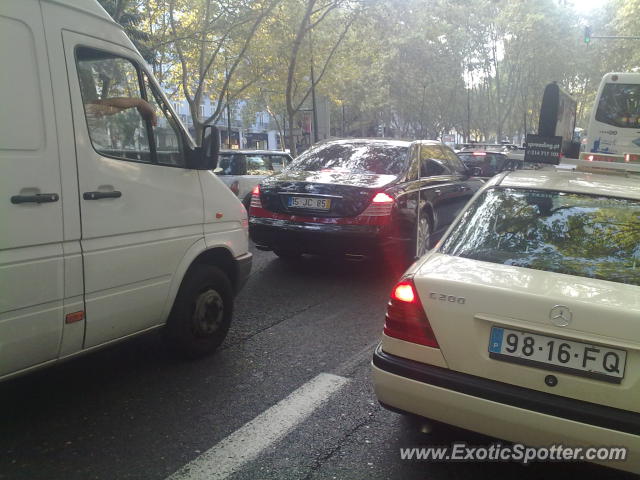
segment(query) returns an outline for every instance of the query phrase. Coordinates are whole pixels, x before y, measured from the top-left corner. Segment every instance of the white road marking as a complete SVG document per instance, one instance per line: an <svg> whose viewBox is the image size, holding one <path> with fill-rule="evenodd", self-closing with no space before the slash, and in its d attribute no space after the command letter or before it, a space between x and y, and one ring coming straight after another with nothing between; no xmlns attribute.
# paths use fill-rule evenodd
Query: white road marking
<svg viewBox="0 0 640 480"><path fill-rule="evenodd" d="M219 480L227 478L246 463L257 458L262 451L285 436L297 425L309 416L331 396L348 383L349 379L333 374L321 373L285 398L252 420L170 476L166 480Z"/></svg>
<svg viewBox="0 0 640 480"><path fill-rule="evenodd" d="M370 363L372 359L374 349L381 340L377 340L365 347L346 361L333 371L336 375L343 376L350 376L353 372L353 370L360 366L363 362Z"/></svg>

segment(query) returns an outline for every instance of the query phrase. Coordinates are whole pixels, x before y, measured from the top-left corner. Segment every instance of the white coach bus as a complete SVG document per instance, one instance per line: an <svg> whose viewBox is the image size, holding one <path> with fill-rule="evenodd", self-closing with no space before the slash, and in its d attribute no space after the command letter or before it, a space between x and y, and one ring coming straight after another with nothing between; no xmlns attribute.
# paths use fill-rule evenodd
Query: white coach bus
<svg viewBox="0 0 640 480"><path fill-rule="evenodd" d="M586 147L580 155L581 159L592 161L617 162L635 163L640 162L640 73L607 73L603 78L600 84L588 126Z"/></svg>

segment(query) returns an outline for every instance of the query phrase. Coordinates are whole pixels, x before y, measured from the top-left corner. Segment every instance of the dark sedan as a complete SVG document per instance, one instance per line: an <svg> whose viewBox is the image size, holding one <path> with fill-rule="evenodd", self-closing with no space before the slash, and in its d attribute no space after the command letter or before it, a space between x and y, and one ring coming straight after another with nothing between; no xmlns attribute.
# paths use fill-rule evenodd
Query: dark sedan
<svg viewBox="0 0 640 480"><path fill-rule="evenodd" d="M459 211L482 184L480 180L470 177L470 173L453 151L441 143L428 141L409 142L389 140L350 140L327 141L314 146L295 160L283 171L266 179L253 190L250 209L250 236L259 249L272 250L279 256L287 258L297 257L303 253L382 257L393 262L416 258L429 249L454 219Z"/></svg>

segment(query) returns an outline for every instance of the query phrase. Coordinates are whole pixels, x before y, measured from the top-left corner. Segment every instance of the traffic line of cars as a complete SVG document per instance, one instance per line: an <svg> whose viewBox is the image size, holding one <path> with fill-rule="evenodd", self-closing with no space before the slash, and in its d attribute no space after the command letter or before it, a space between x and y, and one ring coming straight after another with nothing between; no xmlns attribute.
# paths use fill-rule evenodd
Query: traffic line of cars
<svg viewBox="0 0 640 480"><path fill-rule="evenodd" d="M640 175L631 167L599 166L507 170L481 183L448 147L431 141L402 142L387 140L336 140L315 145L278 174L267 178L254 188L250 206L250 235L257 246L289 259L305 253L371 256L376 261L418 258L397 283L389 299L382 340L373 357L373 381L380 404L396 412L417 415L526 445L621 446L627 449L626 460L604 463L617 469L640 472L640 212Z"/></svg>
<svg viewBox="0 0 640 480"><path fill-rule="evenodd" d="M317 144L297 158L283 171L265 179L254 189L250 207L249 235L259 249L272 250L280 257L293 258L305 253L359 257L366 256L397 264L422 256L443 233L464 205L482 185L482 181L473 177L453 151L439 142L429 141L410 142L378 139L351 139L330 141Z"/></svg>
<svg viewBox="0 0 640 480"><path fill-rule="evenodd" d="M500 174L485 185L462 212L440 243L409 269L391 292L382 340L373 357L373 380L379 401L392 410L418 415L514 442L536 446L624 447L627 453L624 461L603 462L609 467L640 473L640 222L640 176L595 174L564 169L556 171L522 171Z"/></svg>
<svg viewBox="0 0 640 480"><path fill-rule="evenodd" d="M170 345L189 358L213 352L225 338L231 320L234 298L249 276L248 234L258 246L289 260L306 253L371 257L397 265L417 259L391 292L382 341L373 358L374 385L380 402L389 407L525 444L612 445L628 448L627 460L608 465L640 473L640 178L624 163L613 176L610 167L593 161L589 172L529 170L502 173L484 183L448 147L432 141L340 140L318 144L286 166L287 159L256 162L258 172L282 170L255 186L248 197L250 220L237 198L241 185L232 193L212 171L238 173L224 155L217 166L216 131L196 147L133 44L97 3L25 0L0 3L0 30L14 41L0 43L0 54L10 85L20 85L21 95L4 95L0 189L8 195L0 205L0 215L10 227L0 238L0 380L13 377L161 327Z"/></svg>

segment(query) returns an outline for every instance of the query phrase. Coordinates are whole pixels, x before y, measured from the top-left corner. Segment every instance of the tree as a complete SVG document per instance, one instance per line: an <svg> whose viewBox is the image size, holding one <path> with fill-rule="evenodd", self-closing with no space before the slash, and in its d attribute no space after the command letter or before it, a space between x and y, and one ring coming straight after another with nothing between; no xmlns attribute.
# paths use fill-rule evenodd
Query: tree
<svg viewBox="0 0 640 480"><path fill-rule="evenodd" d="M128 36L132 41L143 57L148 63L153 63L154 59L154 53L149 44L151 39L150 35L139 28L142 18L133 0L98 0L101 5L114 20L122 26Z"/></svg>

